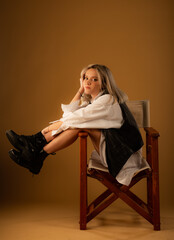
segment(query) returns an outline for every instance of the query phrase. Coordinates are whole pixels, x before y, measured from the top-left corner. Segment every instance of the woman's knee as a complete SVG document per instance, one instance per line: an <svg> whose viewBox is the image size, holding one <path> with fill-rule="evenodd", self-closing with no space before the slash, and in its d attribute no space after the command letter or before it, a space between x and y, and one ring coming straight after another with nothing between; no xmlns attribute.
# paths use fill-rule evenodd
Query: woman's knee
<svg viewBox="0 0 174 240"><path fill-rule="evenodd" d="M98 133L99 135L101 132L101 130L97 129L86 129L82 130L90 134Z"/></svg>
<svg viewBox="0 0 174 240"><path fill-rule="evenodd" d="M90 137L94 137L96 139L100 139L101 135L101 130L97 129L88 129L87 128L86 133L87 131Z"/></svg>

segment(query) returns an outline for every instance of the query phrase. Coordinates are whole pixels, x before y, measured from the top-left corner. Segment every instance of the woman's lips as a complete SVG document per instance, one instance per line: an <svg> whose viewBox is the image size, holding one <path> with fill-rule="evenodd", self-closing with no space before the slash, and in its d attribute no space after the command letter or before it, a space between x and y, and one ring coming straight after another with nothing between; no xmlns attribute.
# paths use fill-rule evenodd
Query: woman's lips
<svg viewBox="0 0 174 240"><path fill-rule="evenodd" d="M90 89L90 87L89 86L85 86L86 89Z"/></svg>

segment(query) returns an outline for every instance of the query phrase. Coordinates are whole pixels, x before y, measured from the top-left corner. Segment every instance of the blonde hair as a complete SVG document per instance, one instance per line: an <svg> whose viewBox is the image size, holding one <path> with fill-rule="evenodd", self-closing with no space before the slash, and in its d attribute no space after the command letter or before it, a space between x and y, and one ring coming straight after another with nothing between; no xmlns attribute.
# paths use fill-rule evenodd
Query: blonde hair
<svg viewBox="0 0 174 240"><path fill-rule="evenodd" d="M109 68L104 65L96 64L91 64L86 67L82 69L81 74L81 79L83 80L85 77L86 71L92 68L96 70L98 74L99 78L99 79L101 82L101 90L102 90L104 94L109 94L116 98L118 102L119 103L123 103L128 100L128 98L126 94L121 90L118 88L115 81L111 71ZM84 94L83 99L84 101L88 101L89 102L91 98L91 96Z"/></svg>

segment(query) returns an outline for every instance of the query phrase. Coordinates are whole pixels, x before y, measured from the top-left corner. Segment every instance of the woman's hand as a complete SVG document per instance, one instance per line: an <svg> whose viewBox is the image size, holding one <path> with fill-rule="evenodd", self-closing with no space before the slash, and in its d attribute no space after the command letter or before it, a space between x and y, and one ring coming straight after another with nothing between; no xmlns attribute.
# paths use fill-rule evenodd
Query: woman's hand
<svg viewBox="0 0 174 240"><path fill-rule="evenodd" d="M84 86L82 78L80 78L80 86L79 91L81 95L84 93Z"/></svg>
<svg viewBox="0 0 174 240"><path fill-rule="evenodd" d="M71 103L76 101L80 99L81 98L83 93L84 93L84 85L82 79L80 79L80 87L77 92L73 99L72 99Z"/></svg>

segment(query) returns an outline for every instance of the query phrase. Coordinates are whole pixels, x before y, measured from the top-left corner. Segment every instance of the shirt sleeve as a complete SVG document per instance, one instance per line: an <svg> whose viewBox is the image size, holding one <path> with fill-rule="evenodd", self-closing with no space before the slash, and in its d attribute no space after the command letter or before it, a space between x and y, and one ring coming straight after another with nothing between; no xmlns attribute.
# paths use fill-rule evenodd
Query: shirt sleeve
<svg viewBox="0 0 174 240"><path fill-rule="evenodd" d="M61 104L61 108L63 112L62 118L63 116L63 118L68 116L69 115L73 112L79 109L80 105L79 107L80 101L81 100L78 100L69 104Z"/></svg>
<svg viewBox="0 0 174 240"><path fill-rule="evenodd" d="M113 103L114 100L112 96L108 94L104 95L103 95L96 100L91 104L87 105L86 107L80 108L75 111L70 113L70 111L67 115L63 114L65 115L59 120L63 122L63 123L59 129L54 131L53 135L58 133L69 128L92 128L103 129L115 127L117 128L121 127L123 118L122 119L122 115L120 107L118 103Z"/></svg>

